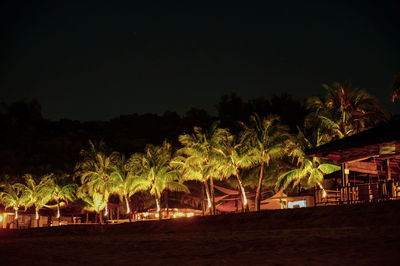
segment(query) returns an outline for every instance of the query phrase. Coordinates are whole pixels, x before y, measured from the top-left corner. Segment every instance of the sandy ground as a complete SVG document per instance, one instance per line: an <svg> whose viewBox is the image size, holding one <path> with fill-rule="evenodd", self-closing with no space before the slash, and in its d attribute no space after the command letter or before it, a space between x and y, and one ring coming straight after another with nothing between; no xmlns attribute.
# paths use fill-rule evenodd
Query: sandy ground
<svg viewBox="0 0 400 266"><path fill-rule="evenodd" d="M80 225L20 230L0 230L0 265L69 265L73 264L80 265L215 265L341 265L345 264L368 265L398 265L400 261L400 201L389 202L349 206L336 206L289 210L268 211L260 213L222 215L214 217L196 217L173 220L156 221L104 226L94 225Z"/></svg>

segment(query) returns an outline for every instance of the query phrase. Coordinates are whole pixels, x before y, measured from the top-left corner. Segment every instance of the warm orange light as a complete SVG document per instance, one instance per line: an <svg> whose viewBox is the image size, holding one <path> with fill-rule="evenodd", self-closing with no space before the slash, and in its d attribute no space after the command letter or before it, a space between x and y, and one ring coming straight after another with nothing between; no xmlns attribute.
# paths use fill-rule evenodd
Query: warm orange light
<svg viewBox="0 0 400 266"><path fill-rule="evenodd" d="M193 217L194 215L194 213L192 212L190 213L185 214L188 216L186 217Z"/></svg>
<svg viewBox="0 0 400 266"><path fill-rule="evenodd" d="M244 189L242 189L242 193L244 201L244 206L247 206L247 200L246 195Z"/></svg>

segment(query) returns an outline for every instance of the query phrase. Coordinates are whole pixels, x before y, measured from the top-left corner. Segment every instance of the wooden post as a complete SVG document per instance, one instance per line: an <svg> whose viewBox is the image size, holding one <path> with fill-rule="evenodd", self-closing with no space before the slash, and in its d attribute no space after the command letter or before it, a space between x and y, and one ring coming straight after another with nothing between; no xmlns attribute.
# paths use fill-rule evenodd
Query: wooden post
<svg viewBox="0 0 400 266"><path fill-rule="evenodd" d="M390 162L390 158L389 158L386 160L387 164L387 180L391 180L392 179L391 174Z"/></svg>
<svg viewBox="0 0 400 266"><path fill-rule="evenodd" d="M117 209L117 222L119 222L119 206Z"/></svg>

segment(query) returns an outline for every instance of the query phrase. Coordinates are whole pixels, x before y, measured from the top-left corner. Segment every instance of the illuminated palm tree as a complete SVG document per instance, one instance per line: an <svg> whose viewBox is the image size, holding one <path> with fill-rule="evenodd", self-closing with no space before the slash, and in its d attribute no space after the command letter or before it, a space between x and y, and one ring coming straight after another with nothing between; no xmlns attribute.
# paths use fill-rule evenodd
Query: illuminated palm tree
<svg viewBox="0 0 400 266"><path fill-rule="evenodd" d="M346 81L342 84L335 82L331 87L325 84L322 86L326 89L327 93L324 99L321 99L317 97L312 97L307 100L307 108L312 112L307 116L306 123L307 127L316 127L325 129L331 134L333 138L342 138L359 132L374 126L379 122L387 120L387 115L380 109L376 99L363 90L351 88L351 83Z"/></svg>
<svg viewBox="0 0 400 266"><path fill-rule="evenodd" d="M14 220L15 218L16 224L17 229L18 227L18 212L19 208L24 206L25 200L23 197L23 193L24 189L25 186L19 183L9 184L11 183L7 183L0 185L0 187L4 189L3 190L0 194L0 202L5 205L5 209L9 208L13 208L15 213Z"/></svg>
<svg viewBox="0 0 400 266"><path fill-rule="evenodd" d="M103 194L102 193L94 192L91 194L89 194L85 186L78 188L78 191L77 196L81 199L83 200L84 204L83 209L90 212L95 212L99 219L100 224L103 224L103 210L105 210L107 206L107 200Z"/></svg>
<svg viewBox="0 0 400 266"><path fill-rule="evenodd" d="M261 199L262 187L265 167L269 167L271 160L273 160L282 157L285 153L286 149L285 142L290 136L288 132L288 128L279 123L279 117L275 115L271 115L266 118L261 118L255 113L250 119L251 124L249 127L242 123L244 130L242 133L242 141L244 144L255 148L253 151L257 161L258 165L260 165L260 171L257 185L255 201L255 210L259 212Z"/></svg>
<svg viewBox="0 0 400 266"><path fill-rule="evenodd" d="M319 130L312 136L312 141L308 140L300 129L296 141L292 142L289 147L290 151L289 156L297 161L297 167L294 169L280 175L276 183L276 190L284 190L288 185L293 184L293 188L305 179L304 187L312 187L317 185L322 189L323 175L332 173L340 169L340 167L335 165L324 162L322 159L315 157L311 158L305 155L305 150L306 150L320 145L325 137Z"/></svg>
<svg viewBox="0 0 400 266"><path fill-rule="evenodd" d="M93 142L89 141L90 146L90 150L82 150L81 155L83 156L83 160L77 164L77 170L76 175L80 176L82 184L86 186L89 194L92 195L96 192L102 194L107 202L111 192L113 191L113 181L110 175L113 169L112 161L114 155L108 156L93 144Z"/></svg>
<svg viewBox="0 0 400 266"><path fill-rule="evenodd" d="M71 180L69 176L67 175L52 175L51 178L52 185L51 195L51 199L56 201L57 205L57 218L60 223L60 202L65 201L65 202L72 201L76 199L76 195L77 185L70 182Z"/></svg>
<svg viewBox="0 0 400 266"><path fill-rule="evenodd" d="M23 194L22 196L24 201L25 209L33 205L35 209L35 218L37 222L37 226L39 226L40 222L39 210L51 200L52 190L52 185L53 183L51 179L51 175L43 176L38 184L31 174L27 174L24 176L26 185L23 185Z"/></svg>
<svg viewBox="0 0 400 266"><path fill-rule="evenodd" d="M137 191L133 185L134 175L133 169L131 170L129 169L129 165L127 160L126 160L124 155L120 155L116 152L113 156L112 169L111 174L110 174L112 186L112 192L119 196L121 202L125 201L126 205L126 209L130 223L131 220L130 198L133 194L137 192Z"/></svg>
<svg viewBox="0 0 400 266"><path fill-rule="evenodd" d="M205 131L199 127L194 127L194 134L179 135L179 140L184 147L177 152L183 157L177 157L173 162L173 164L179 167L182 171L184 180L196 180L202 182L206 192L208 207L210 210L210 214L215 214L214 187L213 183L215 178L219 178L216 173L217 163L215 159L216 149L219 145L219 143L225 139L228 133L225 129L218 128L218 122L216 122L211 125L210 129ZM208 182L210 180L210 187L209 189Z"/></svg>
<svg viewBox="0 0 400 266"><path fill-rule="evenodd" d="M217 155L215 158L218 164L218 170L223 178L228 178L231 176L235 176L237 181L240 192L243 209L243 211L248 211L248 205L247 198L242 178L240 172L243 169L247 169L252 167L256 165L259 159L257 156L257 152L254 148L244 144L240 142L238 138L230 134L226 136L225 141L221 142L219 148L217 148Z"/></svg>
<svg viewBox="0 0 400 266"><path fill-rule="evenodd" d="M151 196L153 196L155 200L159 218L161 220L161 210L160 206L161 196L164 190L175 191L189 192L188 188L180 182L177 172L169 165L172 157L172 151L171 146L168 142L164 142L162 146L158 146L148 145L145 149L145 154L134 154L130 159L130 169L138 174L132 179L132 187L136 190L148 190Z"/></svg>

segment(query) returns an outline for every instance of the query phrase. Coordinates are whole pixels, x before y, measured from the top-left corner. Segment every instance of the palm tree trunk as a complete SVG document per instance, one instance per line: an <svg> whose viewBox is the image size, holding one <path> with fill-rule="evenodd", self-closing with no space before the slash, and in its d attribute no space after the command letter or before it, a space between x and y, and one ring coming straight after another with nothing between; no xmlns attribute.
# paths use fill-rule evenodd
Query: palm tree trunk
<svg viewBox="0 0 400 266"><path fill-rule="evenodd" d="M264 162L262 162L260 172L260 174L257 187L255 201L255 209L258 213L260 210L261 192L262 188L263 175L264 169Z"/></svg>
<svg viewBox="0 0 400 266"><path fill-rule="evenodd" d="M166 214L166 218L168 218L169 213L168 198L168 190L166 190L165 193L165 200Z"/></svg>
<svg viewBox="0 0 400 266"><path fill-rule="evenodd" d="M99 215L99 223L102 224L103 224L103 213L101 210L98 215Z"/></svg>
<svg viewBox="0 0 400 266"><path fill-rule="evenodd" d="M204 185L205 184L201 183L201 200L202 214L204 217L205 211L204 196Z"/></svg>
<svg viewBox="0 0 400 266"><path fill-rule="evenodd" d="M206 179L204 182L203 181L205 187L208 204L208 208L210 209L210 216L212 213L212 205L210 195L208 184Z"/></svg>
<svg viewBox="0 0 400 266"><path fill-rule="evenodd" d="M161 220L162 216L161 218L161 213L160 202L159 198L156 197L156 202L157 210L159 217L158 216L159 220Z"/></svg>
<svg viewBox="0 0 400 266"><path fill-rule="evenodd" d="M38 210L35 206L35 212L36 224L38 228L40 225L40 217L38 211Z"/></svg>
<svg viewBox="0 0 400 266"><path fill-rule="evenodd" d="M211 194L212 206L212 215L215 215L215 196L214 189L213 178L214 177L210 176L210 190Z"/></svg>
<svg viewBox="0 0 400 266"><path fill-rule="evenodd" d="M239 169L236 169L236 175L239 187L240 187L241 193L242 194L241 197L242 200L243 212L246 212L248 209L247 198L245 192L244 185L243 187L243 182L239 173Z"/></svg>
<svg viewBox="0 0 400 266"><path fill-rule="evenodd" d="M19 226L18 221L18 209L19 208L15 209L15 217L14 218L16 222L16 228L18 229Z"/></svg>
<svg viewBox="0 0 400 266"><path fill-rule="evenodd" d="M89 223L89 216L87 211L86 214L86 223Z"/></svg>
<svg viewBox="0 0 400 266"><path fill-rule="evenodd" d="M124 195L126 196L124 197L126 202L126 207L128 215L129 221L130 223L131 221L131 212L129 204L129 199L128 195Z"/></svg>
<svg viewBox="0 0 400 266"><path fill-rule="evenodd" d="M60 205L58 199L57 202L57 216L59 224L60 226L60 219L61 221L60 216Z"/></svg>

